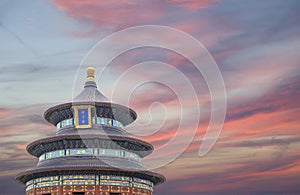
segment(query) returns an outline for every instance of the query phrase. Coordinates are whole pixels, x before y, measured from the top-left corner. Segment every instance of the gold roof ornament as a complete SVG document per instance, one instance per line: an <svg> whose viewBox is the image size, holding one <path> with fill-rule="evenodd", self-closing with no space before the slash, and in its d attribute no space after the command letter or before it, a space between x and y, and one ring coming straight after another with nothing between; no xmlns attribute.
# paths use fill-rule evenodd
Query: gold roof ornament
<svg viewBox="0 0 300 195"><path fill-rule="evenodd" d="M91 67L89 67L86 69L87 77L87 81L94 81L94 78L95 68Z"/></svg>

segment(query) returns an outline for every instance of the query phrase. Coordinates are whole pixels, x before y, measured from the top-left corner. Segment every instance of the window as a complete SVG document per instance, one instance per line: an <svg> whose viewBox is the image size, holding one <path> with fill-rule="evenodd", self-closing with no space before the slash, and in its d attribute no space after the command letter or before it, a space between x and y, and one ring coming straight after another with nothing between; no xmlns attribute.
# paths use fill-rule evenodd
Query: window
<svg viewBox="0 0 300 195"><path fill-rule="evenodd" d="M50 159L67 156L77 156L86 155L109 156L117 157L128 158L135 161L139 161L141 160L139 155L134 153L123 150L108 149L98 148L74 148L76 149L71 149L59 150L48 152L43 154L39 157L39 161L43 161L49 159Z"/></svg>
<svg viewBox="0 0 300 195"><path fill-rule="evenodd" d="M120 122L113 119L107 118L97 117L93 117L92 119L92 123L94 124L107 125L114 126L120 128L122 128L124 125ZM58 130L62 128L67 126L74 125L74 118L69 118L71 119L68 119L61 121L56 125L57 129ZM80 119L78 122L81 122L81 124L86 124L87 121L88 123L88 120L86 120L86 112L83 113L79 110L83 110L81 109L77 110L81 112L78 112Z"/></svg>

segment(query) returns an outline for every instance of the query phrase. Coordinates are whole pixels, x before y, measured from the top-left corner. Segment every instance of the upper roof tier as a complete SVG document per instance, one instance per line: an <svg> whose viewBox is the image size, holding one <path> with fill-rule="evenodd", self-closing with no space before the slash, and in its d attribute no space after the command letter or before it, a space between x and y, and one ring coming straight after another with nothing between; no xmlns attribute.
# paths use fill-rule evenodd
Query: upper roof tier
<svg viewBox="0 0 300 195"><path fill-rule="evenodd" d="M44 116L46 120L54 125L66 119L74 118L73 113L72 106L77 105L91 105L95 107L93 111L93 115L99 117L110 118L116 120L120 122L125 126L133 122L137 117L137 115L134 110L124 106L110 102L107 97L106 97L97 89L97 85L94 79L95 68L90 67L86 69L87 75L87 80L85 83L83 91L70 102L54 106L45 111Z"/></svg>
<svg viewBox="0 0 300 195"><path fill-rule="evenodd" d="M77 96L73 99L73 101L74 103L79 102L109 102L108 98L103 95L97 88L96 82L94 81L94 77L95 69L91 67L89 67L86 69L87 75L87 80L85 83L84 90Z"/></svg>
<svg viewBox="0 0 300 195"><path fill-rule="evenodd" d="M109 102L108 98L106 98L98 89L97 91L97 86L95 82L96 81L86 81L85 83L84 90L77 96L73 99L74 104L76 102Z"/></svg>

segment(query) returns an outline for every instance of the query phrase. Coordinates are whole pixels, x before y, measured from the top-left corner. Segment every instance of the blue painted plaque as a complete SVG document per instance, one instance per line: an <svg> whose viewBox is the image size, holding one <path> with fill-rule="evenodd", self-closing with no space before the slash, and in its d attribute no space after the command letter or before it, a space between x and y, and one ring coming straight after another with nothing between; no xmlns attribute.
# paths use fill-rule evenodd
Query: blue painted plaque
<svg viewBox="0 0 300 195"><path fill-rule="evenodd" d="M89 110L87 108L85 109L78 109L78 124L81 125L89 125L89 113L88 115Z"/></svg>

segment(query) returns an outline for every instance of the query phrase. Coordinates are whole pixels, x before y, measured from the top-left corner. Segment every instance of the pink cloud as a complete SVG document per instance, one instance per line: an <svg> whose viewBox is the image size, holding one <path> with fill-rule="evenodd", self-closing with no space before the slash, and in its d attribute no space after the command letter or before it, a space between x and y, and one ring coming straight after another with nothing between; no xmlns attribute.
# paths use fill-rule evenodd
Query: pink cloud
<svg viewBox="0 0 300 195"><path fill-rule="evenodd" d="M178 6L188 9L193 10L197 10L209 7L210 6L214 3L218 2L218 0L169 0L169 2L176 4Z"/></svg>
<svg viewBox="0 0 300 195"><path fill-rule="evenodd" d="M69 16L79 22L90 25L90 27L85 26L86 29L77 32L73 32L73 35L87 37L100 31L111 30L117 30L132 26L150 24L164 24L170 17L176 18L176 14L178 13L178 8L182 8L190 10L196 10L206 8L216 2L218 0L203 0L199 1L195 0L186 0L182 1L176 0L168 0L164 1L154 0L150 1L146 0L134 1L129 0L121 1L114 0L108 1L99 1L87 0L83 1L77 0L51 0L55 7L64 12ZM169 9L172 5L174 9Z"/></svg>
<svg viewBox="0 0 300 195"><path fill-rule="evenodd" d="M18 149L25 149L27 147L25 145L19 144L16 146Z"/></svg>
<svg viewBox="0 0 300 195"><path fill-rule="evenodd" d="M146 0L138 1L119 1L115 0L109 1L99 1L87 0L83 1L77 0L52 0L53 4L68 15L78 21L91 24L96 28L101 28L101 30L110 29L120 29L131 26L141 24L147 24L152 23L159 20L164 10L164 4L156 0L151 2ZM155 10L155 13L152 11Z"/></svg>
<svg viewBox="0 0 300 195"><path fill-rule="evenodd" d="M15 113L14 112L12 109L0 108L0 119L3 119L1 120L13 117Z"/></svg>

